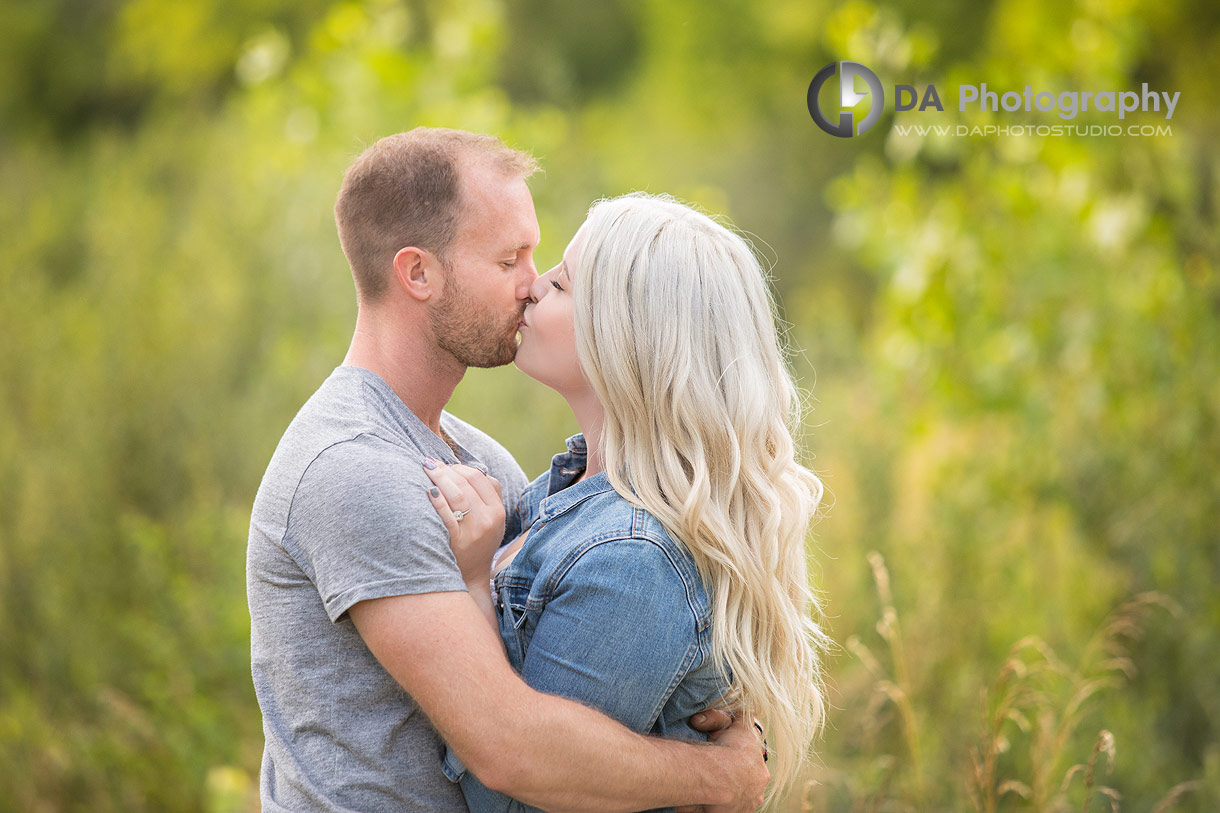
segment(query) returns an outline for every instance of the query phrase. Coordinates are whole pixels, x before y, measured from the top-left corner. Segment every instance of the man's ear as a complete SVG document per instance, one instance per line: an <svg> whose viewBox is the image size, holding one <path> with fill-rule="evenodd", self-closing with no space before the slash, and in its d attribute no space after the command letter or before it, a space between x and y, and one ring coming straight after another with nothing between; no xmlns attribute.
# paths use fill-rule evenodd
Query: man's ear
<svg viewBox="0 0 1220 813"><path fill-rule="evenodd" d="M427 300L439 291L440 279L438 274L439 264L431 253L416 247L404 247L397 252L393 261L394 274L398 284L413 298L420 301Z"/></svg>

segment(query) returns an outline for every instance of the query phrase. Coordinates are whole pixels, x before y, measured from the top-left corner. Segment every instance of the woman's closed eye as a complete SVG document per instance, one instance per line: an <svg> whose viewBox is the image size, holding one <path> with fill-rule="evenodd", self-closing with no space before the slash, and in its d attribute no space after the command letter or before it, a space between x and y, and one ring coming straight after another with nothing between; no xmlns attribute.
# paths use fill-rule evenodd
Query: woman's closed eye
<svg viewBox="0 0 1220 813"><path fill-rule="evenodd" d="M563 291L564 289L554 278L548 281L556 290Z"/></svg>

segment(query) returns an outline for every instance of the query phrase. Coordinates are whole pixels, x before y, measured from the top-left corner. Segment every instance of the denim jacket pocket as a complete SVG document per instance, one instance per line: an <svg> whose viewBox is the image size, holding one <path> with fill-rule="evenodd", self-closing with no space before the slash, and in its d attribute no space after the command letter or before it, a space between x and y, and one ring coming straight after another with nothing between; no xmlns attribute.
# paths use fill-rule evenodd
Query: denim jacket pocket
<svg viewBox="0 0 1220 813"><path fill-rule="evenodd" d="M496 598L499 606L499 620L501 637L505 644L508 658L515 671L520 672L523 665L529 635L536 623L536 612L533 623L528 623L531 615L528 611L526 599L528 591L511 585L498 585Z"/></svg>

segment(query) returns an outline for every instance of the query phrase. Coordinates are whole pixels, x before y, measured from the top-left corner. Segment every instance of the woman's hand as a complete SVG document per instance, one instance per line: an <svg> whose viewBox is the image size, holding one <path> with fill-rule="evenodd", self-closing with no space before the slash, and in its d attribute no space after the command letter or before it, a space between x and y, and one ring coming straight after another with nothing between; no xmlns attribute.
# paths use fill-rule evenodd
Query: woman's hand
<svg viewBox="0 0 1220 813"><path fill-rule="evenodd" d="M449 533L450 543L465 582L469 584L482 584L484 593L489 582L492 559L503 538L505 525L505 514L499 481L476 468L460 464L448 465L433 458L425 458L424 467L434 486L429 489L429 498Z"/></svg>

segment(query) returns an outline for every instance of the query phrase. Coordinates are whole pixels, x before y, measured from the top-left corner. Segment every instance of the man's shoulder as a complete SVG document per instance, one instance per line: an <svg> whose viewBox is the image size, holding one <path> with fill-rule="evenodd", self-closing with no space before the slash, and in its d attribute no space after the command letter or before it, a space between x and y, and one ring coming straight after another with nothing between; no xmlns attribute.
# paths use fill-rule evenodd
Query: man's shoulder
<svg viewBox="0 0 1220 813"><path fill-rule="evenodd" d="M415 446L387 437L373 429L345 436L333 438L315 448L313 456L303 465L300 484L343 486L349 483L361 488L367 488L388 477L397 478L420 469L424 454Z"/></svg>
<svg viewBox="0 0 1220 813"><path fill-rule="evenodd" d="M423 458L407 434L381 420L366 388L368 383L358 370L341 367L331 374L300 409L283 434L265 472L254 507L255 517L268 511L285 519L290 506L307 482L333 493L358 488L394 466L406 466Z"/></svg>
<svg viewBox="0 0 1220 813"><path fill-rule="evenodd" d="M418 451L418 421L376 374L358 367L342 366L335 369L302 406L285 431L274 456L284 458L289 468L302 469L324 452L352 441L374 439L401 450L405 456ZM379 444L371 443L368 448L377 448Z"/></svg>
<svg viewBox="0 0 1220 813"><path fill-rule="evenodd" d="M375 424L370 418L366 404L362 381L339 367L315 390L298 411L284 432L276 451L276 456L310 459L323 449L371 430Z"/></svg>

